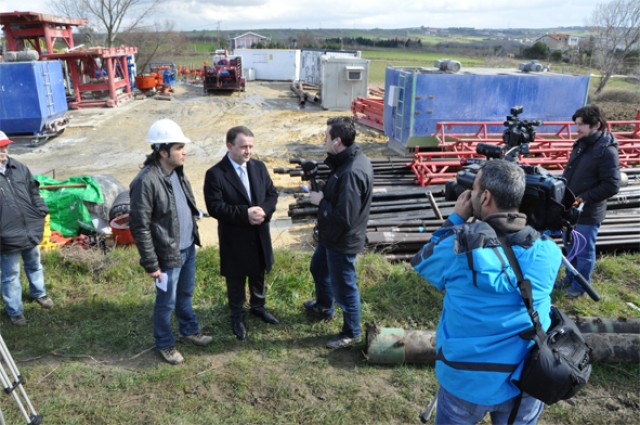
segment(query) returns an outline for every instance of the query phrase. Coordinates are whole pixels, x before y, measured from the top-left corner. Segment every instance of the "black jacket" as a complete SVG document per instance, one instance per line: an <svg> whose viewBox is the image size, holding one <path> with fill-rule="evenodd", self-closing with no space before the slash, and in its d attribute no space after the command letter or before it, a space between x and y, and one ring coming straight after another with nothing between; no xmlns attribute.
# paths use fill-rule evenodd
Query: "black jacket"
<svg viewBox="0 0 640 425"><path fill-rule="evenodd" d="M575 142L563 176L566 180L571 191L586 203L578 223L583 224L599 224L604 220L606 213L606 200L619 192L620 170L617 141L609 132L597 132L590 136L579 139Z"/></svg>
<svg viewBox="0 0 640 425"><path fill-rule="evenodd" d="M48 208L39 193L39 185L25 165L10 157L8 161L5 174L0 174L0 252L14 252L32 248L41 242L44 229L44 218L48 213Z"/></svg>
<svg viewBox="0 0 640 425"><path fill-rule="evenodd" d="M164 171L159 163L146 165L131 183L130 188L130 209L129 224L131 232L141 257L140 262L146 272L151 273L159 269L164 270L181 266L182 262L179 246L180 238L178 217L170 177ZM179 167L174 170L177 173L194 219L193 226L193 235L195 244L200 245L199 235L195 219L199 214L191 187L183 171L183 167Z"/></svg>
<svg viewBox="0 0 640 425"><path fill-rule="evenodd" d="M328 156L325 162L332 170L328 177L323 191L324 197L319 206L317 221L318 221L319 242L328 248L343 254L352 255L363 250L366 240L366 231L374 184L373 170L370 162L358 145L354 144L338 154Z"/></svg>
<svg viewBox="0 0 640 425"><path fill-rule="evenodd" d="M265 165L260 161L252 159L246 163L252 194L250 203L243 185L227 155L219 162L206 172L204 184L204 198L209 214L217 220L220 251L220 271L223 276L231 277L254 276L270 271L274 262L270 232L270 220L276 209L278 194ZM248 217L248 209L252 206L260 206L266 214L265 221L259 225L250 225Z"/></svg>

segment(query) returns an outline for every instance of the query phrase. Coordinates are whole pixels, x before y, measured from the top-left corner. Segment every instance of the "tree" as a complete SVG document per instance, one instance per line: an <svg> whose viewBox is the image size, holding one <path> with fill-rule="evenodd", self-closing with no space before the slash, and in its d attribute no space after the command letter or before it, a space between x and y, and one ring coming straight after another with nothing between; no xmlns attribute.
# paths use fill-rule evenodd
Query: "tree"
<svg viewBox="0 0 640 425"><path fill-rule="evenodd" d="M528 48L523 48L523 56L528 59L546 59L549 57L550 51L549 47L545 43L538 41L532 46Z"/></svg>
<svg viewBox="0 0 640 425"><path fill-rule="evenodd" d="M623 68L624 57L640 43L640 2L636 0L614 0L608 3L602 3L596 8L591 21L595 44L594 50L598 56L601 78L594 94L599 94L612 76Z"/></svg>
<svg viewBox="0 0 640 425"><path fill-rule="evenodd" d="M133 30L121 35L122 40L125 44L138 47L138 54L136 55L137 73L141 74L148 71L147 65L154 60L173 57L182 53L188 50L188 40L183 33L175 31L173 21L166 21L161 23L155 23L152 29L145 28Z"/></svg>
<svg viewBox="0 0 640 425"><path fill-rule="evenodd" d="M94 33L104 34L104 44L108 47L113 47L119 34L135 30L141 27L144 19L150 16L161 0L52 0L49 5L56 12L65 16L75 18L88 18L90 27L98 28Z"/></svg>
<svg viewBox="0 0 640 425"><path fill-rule="evenodd" d="M549 57L551 61L556 62L560 62L563 58L563 52L560 50L554 50L550 53Z"/></svg>
<svg viewBox="0 0 640 425"><path fill-rule="evenodd" d="M313 48L318 47L314 36L311 31L308 30L306 31L296 33L297 45L298 48Z"/></svg>

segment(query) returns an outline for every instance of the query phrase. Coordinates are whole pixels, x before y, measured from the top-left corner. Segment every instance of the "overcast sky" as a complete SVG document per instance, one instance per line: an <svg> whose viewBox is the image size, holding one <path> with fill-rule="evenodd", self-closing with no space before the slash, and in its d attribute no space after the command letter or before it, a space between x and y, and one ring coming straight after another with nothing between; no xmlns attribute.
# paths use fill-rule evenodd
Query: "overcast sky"
<svg viewBox="0 0 640 425"><path fill-rule="evenodd" d="M598 4L608 2L604 0L378 0L161 0L160 8L150 21L173 21L177 30L221 29L226 30L280 28L313 29L320 28L400 28L424 26L429 27L518 28L538 28L584 26ZM15 10L48 13L54 12L48 7L52 0L0 0L0 12L11 12Z"/></svg>

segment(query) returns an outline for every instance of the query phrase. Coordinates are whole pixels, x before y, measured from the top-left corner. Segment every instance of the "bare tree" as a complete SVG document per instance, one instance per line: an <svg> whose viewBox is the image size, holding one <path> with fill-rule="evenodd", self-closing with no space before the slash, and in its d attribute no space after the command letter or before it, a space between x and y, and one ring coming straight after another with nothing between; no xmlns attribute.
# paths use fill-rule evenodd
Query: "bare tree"
<svg viewBox="0 0 640 425"><path fill-rule="evenodd" d="M595 45L595 51L599 56L599 66L601 73L601 78L594 94L599 94L613 75L622 69L624 57L633 49L637 49L640 42L640 0L614 0L608 3L602 3L596 8L591 22Z"/></svg>
<svg viewBox="0 0 640 425"><path fill-rule="evenodd" d="M173 22L169 21L161 23L155 23L153 28L149 29L145 28L132 31L122 35L123 41L128 45L134 45L138 47L138 53L136 59L138 73L141 74L145 72L148 64L158 58L163 59L181 55L188 50L188 39L180 32L175 31Z"/></svg>
<svg viewBox="0 0 640 425"><path fill-rule="evenodd" d="M65 16L76 18L88 18L90 27L96 28L94 32L105 34L104 43L108 48L116 44L116 40L119 34L129 32L140 28L144 19L150 16L161 0L53 0L48 4L51 9Z"/></svg>

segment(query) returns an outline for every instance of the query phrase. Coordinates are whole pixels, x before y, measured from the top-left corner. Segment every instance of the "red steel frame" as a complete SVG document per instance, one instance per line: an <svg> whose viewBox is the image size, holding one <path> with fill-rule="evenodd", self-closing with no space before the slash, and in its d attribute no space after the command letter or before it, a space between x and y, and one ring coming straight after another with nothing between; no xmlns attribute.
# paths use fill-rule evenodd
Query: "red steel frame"
<svg viewBox="0 0 640 425"><path fill-rule="evenodd" d="M369 94L375 97L362 98L364 97L356 97L352 102L351 110L352 110L354 120L363 125L376 129L380 131L384 131L384 125L383 121L384 115L384 88L375 87L369 89Z"/></svg>
<svg viewBox="0 0 640 425"><path fill-rule="evenodd" d="M9 51L19 51L24 49L19 43L25 41L29 43L33 49L37 50L40 56L54 53L54 46L56 39L62 39L69 49L74 49L74 44L72 34L72 27L85 25L88 21L87 19L74 19L30 12L14 12L10 13L0 13L0 25L4 25L4 29L6 36L7 46ZM44 39L47 51L43 52L41 48L40 40Z"/></svg>
<svg viewBox="0 0 640 425"><path fill-rule="evenodd" d="M384 131L383 123L384 109L384 99L356 97L352 102L351 108L355 121L363 125L382 131Z"/></svg>
<svg viewBox="0 0 640 425"><path fill-rule="evenodd" d="M73 109L84 107L107 106L117 106L119 102L132 98L130 79L126 56L137 53L137 47L100 48L80 49L75 48L72 33L72 27L87 24L87 19L73 19L30 12L0 13L0 24L4 25L8 48L13 51L22 49L19 42L26 41L39 52L41 60L58 59L65 61L74 92L74 100L67 103ZM63 40L69 51L64 53L56 53L53 46L58 38ZM40 40L44 40L47 50L43 53Z"/></svg>
<svg viewBox="0 0 640 425"><path fill-rule="evenodd" d="M52 59L62 59L66 62L74 89L74 100L68 102L70 108L75 109L85 107L106 106L110 107L117 106L119 102L130 99L132 95L127 64L127 55L137 53L137 47L119 47L117 48L92 48L85 51L78 51L48 55ZM97 99L92 98L94 92L99 93L108 92L108 96ZM82 98L88 94L92 97L90 99ZM119 93L120 89L125 89Z"/></svg>
<svg viewBox="0 0 640 425"><path fill-rule="evenodd" d="M503 122L441 122L436 125L436 131L433 136L438 140L438 151L420 152L419 147L415 149L413 162L408 164L416 177L417 184L424 186L431 184L441 184L453 178L461 166L461 161L482 156L476 153L477 143L503 144L502 133L490 133L487 128L503 126ZM529 144L529 154L519 157L519 163L542 166L548 169L562 170L567 162L574 142L573 122L543 122L545 127L557 128L555 132L537 134L534 142ZM607 129L618 139L621 168L630 168L640 164L640 109L638 109L636 120L607 122ZM461 133L447 133L447 130L455 127L467 127L472 131ZM631 127L632 130L619 129L623 126Z"/></svg>

